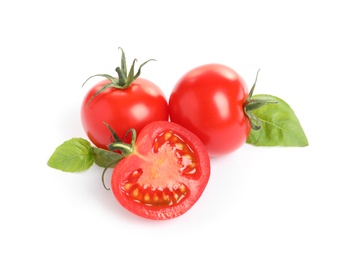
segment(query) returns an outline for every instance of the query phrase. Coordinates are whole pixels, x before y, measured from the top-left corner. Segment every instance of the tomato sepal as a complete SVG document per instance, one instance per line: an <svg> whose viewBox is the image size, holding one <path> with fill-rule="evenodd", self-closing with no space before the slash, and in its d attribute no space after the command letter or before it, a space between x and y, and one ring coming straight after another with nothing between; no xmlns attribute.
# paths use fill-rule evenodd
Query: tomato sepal
<svg viewBox="0 0 353 260"><path fill-rule="evenodd" d="M250 125L252 130L256 131L261 130L262 126L261 120L251 111L253 111L262 107L265 105L270 104L275 104L279 103L275 100L267 99L254 99L252 98L255 87L257 82L258 76L260 69L257 72L256 76L255 81L244 104L244 112L247 117L248 117Z"/></svg>
<svg viewBox="0 0 353 260"><path fill-rule="evenodd" d="M125 156L130 154L134 152L134 149L137 136L136 130L132 128L128 129L125 135L125 140L128 136L130 132L131 134L131 143L129 144L125 142L121 139L110 125L104 122L104 123L108 128L112 135L112 137L114 140L114 142L108 145L108 149L111 151L117 151L123 155Z"/></svg>
<svg viewBox="0 0 353 260"><path fill-rule="evenodd" d="M134 59L128 74L127 70L125 53L121 47L118 48L122 51L121 62L121 67L118 66L115 70L117 72L118 76L119 77L115 77L108 74L98 74L91 76L85 80L86 81L82 84L82 88L91 78L99 76L105 78L110 81L108 82L110 83L106 84L95 93L90 99L87 103L86 106L88 106L91 101L99 94L108 88L125 89L129 87L140 75L141 73L141 69L144 65L150 61L154 60L155 59L150 59L144 62L140 65L138 70L136 74L134 73L135 65L137 59Z"/></svg>

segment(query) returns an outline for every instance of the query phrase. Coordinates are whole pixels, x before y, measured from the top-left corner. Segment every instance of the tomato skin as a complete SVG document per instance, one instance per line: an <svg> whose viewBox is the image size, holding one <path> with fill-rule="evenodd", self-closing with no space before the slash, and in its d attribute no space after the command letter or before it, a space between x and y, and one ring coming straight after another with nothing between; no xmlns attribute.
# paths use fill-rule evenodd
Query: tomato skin
<svg viewBox="0 0 353 260"><path fill-rule="evenodd" d="M107 145L111 143L111 133L104 122L111 126L120 137L124 137L128 129L134 128L138 134L144 126L153 121L168 120L168 105L165 97L160 88L152 82L146 79L138 78L126 89L107 88L96 96L89 102L92 96L101 88L110 81L105 79L93 86L88 92L84 98L81 108L81 120L83 128L91 142L100 148L107 149Z"/></svg>
<svg viewBox="0 0 353 260"><path fill-rule="evenodd" d="M250 123L244 112L243 105L248 95L248 89L245 83L239 74L232 69L221 64L207 64L194 68L181 77L175 86L169 99L169 111L171 121L178 123L196 134L202 141L205 145L210 156L220 156L234 151L243 145L246 141L251 129Z"/></svg>
<svg viewBox="0 0 353 260"><path fill-rule="evenodd" d="M208 182L210 175L210 161L206 149L198 137L183 127L174 123L166 121L160 121L148 124L140 133L136 140L135 151L120 161L114 169L111 180L111 188L115 197L124 208L141 217L154 220L164 220L174 218L183 214L191 208L201 196ZM181 200L170 205L163 204L163 194L171 193L167 186L174 187L171 192L180 190L182 186L186 194ZM181 138L177 139L176 143L167 141L169 147L175 149L163 154L163 148L155 149L157 144L163 142L170 133L173 133L171 139L176 136ZM186 156L193 159L192 160L195 173L188 175L184 173L186 169L180 164L184 159L179 158ZM134 194L134 187L129 195L124 187L131 184L135 179L135 185L141 194L141 199L133 198ZM174 145L181 142L182 139L187 146L185 154L179 154ZM155 196L157 202L150 205L142 203L147 193L148 190L149 199L154 200ZM140 170L144 175L134 178L134 173ZM153 187L153 183L166 183L165 187L161 185L157 187ZM145 181L140 185L136 184L138 179Z"/></svg>

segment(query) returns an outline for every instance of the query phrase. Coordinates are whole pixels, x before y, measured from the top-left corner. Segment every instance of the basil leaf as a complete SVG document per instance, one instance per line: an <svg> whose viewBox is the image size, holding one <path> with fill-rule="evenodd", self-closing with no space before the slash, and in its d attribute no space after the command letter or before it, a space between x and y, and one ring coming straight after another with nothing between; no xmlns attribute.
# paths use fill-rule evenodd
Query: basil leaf
<svg viewBox="0 0 353 260"><path fill-rule="evenodd" d="M58 146L48 161L48 166L66 172L80 172L86 170L92 166L94 162L94 154L93 149L88 141L82 138L73 138Z"/></svg>
<svg viewBox="0 0 353 260"><path fill-rule="evenodd" d="M275 101L278 103L274 104L267 104L251 112L260 120L262 126L260 130L251 130L250 134L246 142L256 146L276 146L299 147L308 146L308 141L303 129L295 113L287 103L281 99L277 97L269 95L260 94L252 96L254 98Z"/></svg>

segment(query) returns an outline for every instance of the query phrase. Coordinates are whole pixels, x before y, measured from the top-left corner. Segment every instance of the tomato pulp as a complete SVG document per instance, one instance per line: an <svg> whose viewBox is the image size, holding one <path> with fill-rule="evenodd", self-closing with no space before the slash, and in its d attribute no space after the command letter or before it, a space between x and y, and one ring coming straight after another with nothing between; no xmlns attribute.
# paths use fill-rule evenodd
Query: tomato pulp
<svg viewBox="0 0 353 260"><path fill-rule="evenodd" d="M110 125L116 132L119 136L123 137L129 128L134 128L138 134L146 124L155 121L168 120L168 106L166 98L159 87L149 80L142 78L137 78L130 86L124 89L108 88L101 92L93 98L92 97L105 85L109 83L109 79L105 79L94 86L89 90L84 99L81 108L81 119L83 128L91 142L100 148L105 149L112 142L111 137L111 133L104 123Z"/></svg>
<svg viewBox="0 0 353 260"><path fill-rule="evenodd" d="M124 208L139 216L150 219L161 220L174 218L183 214L191 208L201 196L207 184L210 174L210 161L206 149L198 137L183 127L174 123L166 121L161 121L149 124L141 131L136 140L134 151L120 161L114 169L111 180L111 188L116 198Z"/></svg>
<svg viewBox="0 0 353 260"><path fill-rule="evenodd" d="M243 105L247 98L248 94L248 89L244 81L239 74L232 69L224 65L218 64L207 64L195 68L186 73L176 84L169 99L169 111L171 121L180 124L197 135L202 141L206 147L210 156L220 156L234 151L244 144L250 132L251 128L249 120L244 111Z"/></svg>

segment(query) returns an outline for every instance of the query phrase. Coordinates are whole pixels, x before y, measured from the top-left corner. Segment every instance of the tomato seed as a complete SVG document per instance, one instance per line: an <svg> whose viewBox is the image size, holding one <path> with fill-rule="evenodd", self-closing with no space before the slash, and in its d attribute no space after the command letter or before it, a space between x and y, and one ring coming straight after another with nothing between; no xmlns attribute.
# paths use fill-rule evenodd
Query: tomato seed
<svg viewBox="0 0 353 260"><path fill-rule="evenodd" d="M138 188L134 189L134 191L132 192L132 196L136 198L138 197L139 193L139 189Z"/></svg>
<svg viewBox="0 0 353 260"><path fill-rule="evenodd" d="M149 202L150 200L150 196L147 192L144 196L144 200L145 202Z"/></svg>
<svg viewBox="0 0 353 260"><path fill-rule="evenodd" d="M177 202L178 201L179 195L177 193L173 192L174 198Z"/></svg>
<svg viewBox="0 0 353 260"><path fill-rule="evenodd" d="M126 183L124 186L125 189L128 190L131 188L132 184L130 183Z"/></svg>
<svg viewBox="0 0 353 260"><path fill-rule="evenodd" d="M179 188L181 193L184 194L186 191L186 187L183 185L182 184Z"/></svg>
<svg viewBox="0 0 353 260"><path fill-rule="evenodd" d="M175 147L179 150L183 150L184 146L182 143L175 143Z"/></svg>
<svg viewBox="0 0 353 260"><path fill-rule="evenodd" d="M164 135L164 140L168 140L172 135L172 133L168 131L168 133L167 131Z"/></svg>

